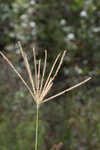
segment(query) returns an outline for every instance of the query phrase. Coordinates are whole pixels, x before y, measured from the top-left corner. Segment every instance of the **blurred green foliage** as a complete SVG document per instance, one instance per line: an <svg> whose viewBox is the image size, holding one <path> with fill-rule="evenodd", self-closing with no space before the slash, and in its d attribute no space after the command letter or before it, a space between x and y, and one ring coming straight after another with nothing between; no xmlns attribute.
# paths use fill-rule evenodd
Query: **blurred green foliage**
<svg viewBox="0 0 100 150"><path fill-rule="evenodd" d="M51 95L79 82L88 76L93 76L93 79L81 87L71 92L57 98L41 106L39 117L39 150L68 150L100 150L100 100L99 102L100 96L100 0L83 0L85 1L77 0L47 0L49 1L41 0L42 1L34 0L22 0L24 1L16 0L0 0L0 50L4 52L11 61L15 64L18 71L21 72L25 79L28 81L23 62L18 50L18 46L16 46L17 41L20 40L28 56L33 71L34 70L33 65L32 50L31 52L32 47L36 47L38 57L44 58L43 53L46 48L48 52L47 74L49 71L52 61L59 52L67 48L67 54L65 57L64 62L56 80L54 83L54 87L49 94ZM34 150L35 130L36 109L31 97L19 79L5 62L0 55L0 150Z"/></svg>

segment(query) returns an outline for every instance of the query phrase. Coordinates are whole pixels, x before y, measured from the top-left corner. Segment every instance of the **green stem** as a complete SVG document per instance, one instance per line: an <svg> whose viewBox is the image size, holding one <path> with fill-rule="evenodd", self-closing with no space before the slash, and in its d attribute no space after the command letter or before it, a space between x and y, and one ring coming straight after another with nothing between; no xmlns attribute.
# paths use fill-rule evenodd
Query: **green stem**
<svg viewBox="0 0 100 150"><path fill-rule="evenodd" d="M37 108L36 112L37 110L36 117L36 133L35 146L35 150L37 150L38 146L38 126L39 114L39 104L37 104Z"/></svg>

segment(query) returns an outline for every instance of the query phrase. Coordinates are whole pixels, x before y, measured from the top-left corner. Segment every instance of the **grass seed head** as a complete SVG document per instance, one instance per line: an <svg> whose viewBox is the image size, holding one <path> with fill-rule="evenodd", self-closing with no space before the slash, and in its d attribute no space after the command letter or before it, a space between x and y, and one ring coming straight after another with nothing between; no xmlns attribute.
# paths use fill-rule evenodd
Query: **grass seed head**
<svg viewBox="0 0 100 150"><path fill-rule="evenodd" d="M36 104L38 105L42 103L46 102L53 99L54 98L63 94L66 92L67 92L74 89L75 88L85 83L91 79L91 77L90 77L83 81L59 93L55 94L55 95L50 97L46 99L45 98L48 93L52 87L53 86L53 82L63 62L64 57L66 53L66 51L65 50L61 56L61 53L58 54L52 66L46 81L44 83L45 74L46 70L47 58L47 51L45 51L45 56L43 68L42 76L40 75L41 61L40 59L38 62L38 66L36 63L36 58L35 49L33 49L34 66L35 74L35 79L34 81L33 77L28 60L26 54L24 52L20 42L18 42L18 45L21 53L24 60L25 65L29 78L31 85L31 87L29 87L29 86L23 78L18 72L14 66L8 58L1 52L0 53L2 56L8 63L14 71L22 81L26 87L28 89ZM58 66L53 76L52 75L52 74L57 63L59 59L60 57L60 60L58 64Z"/></svg>

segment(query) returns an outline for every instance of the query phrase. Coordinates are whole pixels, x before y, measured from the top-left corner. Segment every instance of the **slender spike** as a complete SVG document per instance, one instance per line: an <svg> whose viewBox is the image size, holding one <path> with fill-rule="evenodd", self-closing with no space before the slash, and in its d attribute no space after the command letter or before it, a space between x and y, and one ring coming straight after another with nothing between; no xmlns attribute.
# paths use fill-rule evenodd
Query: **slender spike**
<svg viewBox="0 0 100 150"><path fill-rule="evenodd" d="M52 76L52 80L49 82L52 82L55 78L60 68L63 61L64 57L66 53L66 51L64 51L62 57L61 55L61 59L58 66L56 71L53 77ZM50 77L49 76L49 78L50 78ZM47 82L48 84L48 81ZM44 89L45 89L45 88L44 87Z"/></svg>
<svg viewBox="0 0 100 150"><path fill-rule="evenodd" d="M34 93L34 95L36 91L35 90L34 84L31 71L30 66L28 62L27 56L26 55L23 50L20 42L18 42L18 43L20 50L21 53L23 57L27 71L29 76L30 82L32 86Z"/></svg>
<svg viewBox="0 0 100 150"><path fill-rule="evenodd" d="M46 69L47 59L47 51L45 49L45 59L44 63L42 76L41 81L40 90L40 94L43 86L45 71Z"/></svg>
<svg viewBox="0 0 100 150"><path fill-rule="evenodd" d="M12 64L10 60L8 60L8 59L1 51L0 53L2 56L7 62L14 71L18 76L24 84L29 91L34 100L35 100L35 98L32 91L28 85L23 78L15 68L13 64Z"/></svg>
<svg viewBox="0 0 100 150"><path fill-rule="evenodd" d="M51 88L53 84L53 82L49 84L40 97L40 103L44 103L42 102L45 96L47 95Z"/></svg>
<svg viewBox="0 0 100 150"><path fill-rule="evenodd" d="M50 79L50 77L56 64L59 57L60 57L61 53L59 53L56 58L53 64L49 74L47 79L43 88L43 91L45 89Z"/></svg>
<svg viewBox="0 0 100 150"><path fill-rule="evenodd" d="M63 94L74 89L79 86L85 83L91 79L91 77L90 77L85 80L67 89L57 94L55 94L55 95L48 98L41 102L42 103L46 102L50 100Z"/></svg>
<svg viewBox="0 0 100 150"><path fill-rule="evenodd" d="M62 64L64 57L66 53L66 51L64 51L59 64L57 69L52 79L53 80L54 80Z"/></svg>
<svg viewBox="0 0 100 150"><path fill-rule="evenodd" d="M41 60L39 60L38 64L39 62L38 67L38 80L37 78L38 83L38 87L37 88L39 89L37 89L39 93L40 81L40 70Z"/></svg>
<svg viewBox="0 0 100 150"><path fill-rule="evenodd" d="M46 92L44 91L48 91L47 90L50 85L52 83L53 86L53 82L51 82L52 80L52 78L50 78L50 80L47 85L42 92L40 96L43 97L44 97L44 96Z"/></svg>
<svg viewBox="0 0 100 150"><path fill-rule="evenodd" d="M33 51L34 61L35 75L35 86L37 90L37 85L38 87L37 82L37 77L38 79L37 75L38 77L37 72L36 59L35 49L33 47Z"/></svg>

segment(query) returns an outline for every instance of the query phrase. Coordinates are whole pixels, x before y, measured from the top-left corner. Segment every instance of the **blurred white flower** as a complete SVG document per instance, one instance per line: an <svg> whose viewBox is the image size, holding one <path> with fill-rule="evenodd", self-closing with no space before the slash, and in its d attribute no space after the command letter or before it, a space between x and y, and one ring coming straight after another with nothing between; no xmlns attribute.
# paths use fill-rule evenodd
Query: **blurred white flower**
<svg viewBox="0 0 100 150"><path fill-rule="evenodd" d="M20 19L21 18L23 20L27 19L27 16L28 15L25 14L21 15Z"/></svg>
<svg viewBox="0 0 100 150"><path fill-rule="evenodd" d="M35 5L35 0L31 0L30 3L31 5Z"/></svg>
<svg viewBox="0 0 100 150"><path fill-rule="evenodd" d="M66 24L66 20L64 19L63 18L60 22L61 25L65 25Z"/></svg>
<svg viewBox="0 0 100 150"><path fill-rule="evenodd" d="M34 23L36 22L30 22L30 27L33 27L34 28L36 24Z"/></svg>
<svg viewBox="0 0 100 150"><path fill-rule="evenodd" d="M83 17L87 17L87 12L83 10L83 11L80 12L80 16Z"/></svg>
<svg viewBox="0 0 100 150"><path fill-rule="evenodd" d="M94 29L93 27L93 32L100 32L100 27L95 27Z"/></svg>
<svg viewBox="0 0 100 150"><path fill-rule="evenodd" d="M73 33L69 33L67 36L67 37L69 40L73 40L75 37Z"/></svg>

